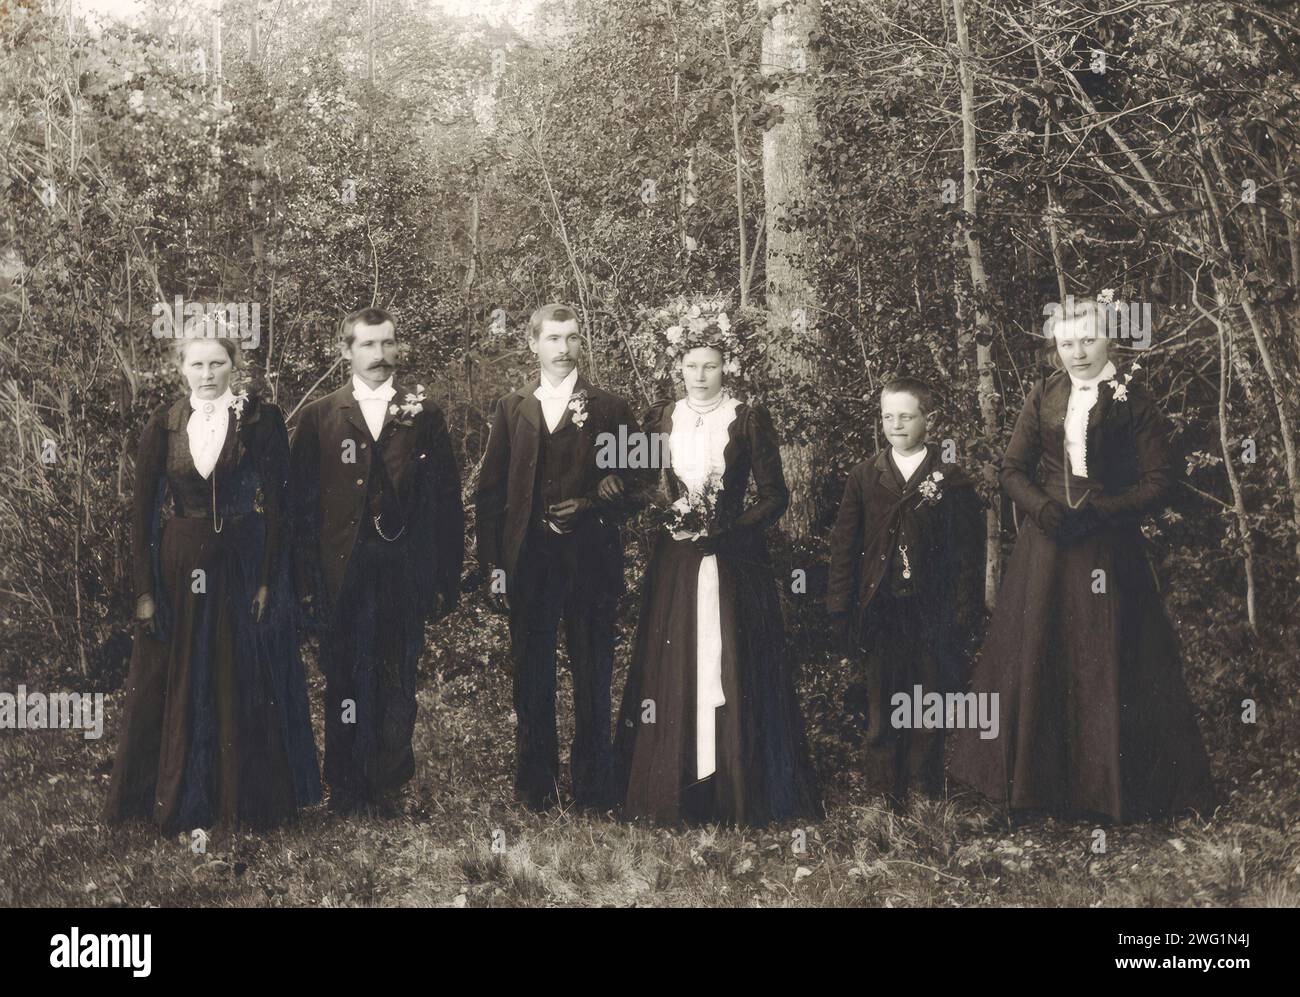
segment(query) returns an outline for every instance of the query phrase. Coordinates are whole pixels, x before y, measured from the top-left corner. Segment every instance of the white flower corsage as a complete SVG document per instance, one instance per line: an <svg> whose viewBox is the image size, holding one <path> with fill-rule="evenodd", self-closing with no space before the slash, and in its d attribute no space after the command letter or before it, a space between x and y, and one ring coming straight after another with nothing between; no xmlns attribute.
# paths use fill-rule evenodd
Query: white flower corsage
<svg viewBox="0 0 1300 997"><path fill-rule="evenodd" d="M242 418L244 408L249 398L247 391L243 391L238 394L233 396L228 406L234 411L237 422Z"/></svg>
<svg viewBox="0 0 1300 997"><path fill-rule="evenodd" d="M918 507L922 504L935 504L942 498L941 482L945 476L940 472L936 471L921 481L918 486L918 491L921 497Z"/></svg>
<svg viewBox="0 0 1300 997"><path fill-rule="evenodd" d="M422 403L426 400L424 385L418 384L415 393L406 392L404 404L399 405L391 403L389 411L395 416L401 414L409 421L419 414L423 407Z"/></svg>
<svg viewBox="0 0 1300 997"><path fill-rule="evenodd" d="M1111 385L1114 399L1120 402L1127 400L1127 384L1132 378L1132 372L1124 374L1124 379L1122 383L1118 381L1116 376L1109 377L1104 383ZM1141 368L1135 363L1132 368L1133 370Z"/></svg>
<svg viewBox="0 0 1300 997"><path fill-rule="evenodd" d="M587 399L585 389L570 398L567 408L572 412L572 420L575 426L581 428L584 424L588 416L586 404Z"/></svg>

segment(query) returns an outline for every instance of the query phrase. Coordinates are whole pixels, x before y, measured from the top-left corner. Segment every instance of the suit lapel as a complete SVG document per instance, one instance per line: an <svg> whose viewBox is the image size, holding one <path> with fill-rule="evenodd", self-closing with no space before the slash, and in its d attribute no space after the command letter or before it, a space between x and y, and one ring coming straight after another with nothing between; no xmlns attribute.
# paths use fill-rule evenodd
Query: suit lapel
<svg viewBox="0 0 1300 997"><path fill-rule="evenodd" d="M540 375L538 380L521 389L522 401L520 408L521 415L533 428L540 436L540 430L543 420L541 405L535 394L536 390L540 383Z"/></svg>
<svg viewBox="0 0 1300 997"><path fill-rule="evenodd" d="M889 450L885 449L876 457L875 466L877 480L882 486L896 496L901 495L902 491L897 482L894 470L890 465Z"/></svg>
<svg viewBox="0 0 1300 997"><path fill-rule="evenodd" d="M338 406L342 413L345 420L360 434L362 439L369 440L373 439L359 404L355 398L353 386L350 379L339 391L338 400Z"/></svg>

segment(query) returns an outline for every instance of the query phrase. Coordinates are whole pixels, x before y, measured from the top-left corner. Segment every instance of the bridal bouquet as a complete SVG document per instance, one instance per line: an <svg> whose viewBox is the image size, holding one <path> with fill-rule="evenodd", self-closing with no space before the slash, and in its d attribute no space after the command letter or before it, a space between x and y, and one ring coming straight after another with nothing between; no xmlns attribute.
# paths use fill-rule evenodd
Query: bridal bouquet
<svg viewBox="0 0 1300 997"><path fill-rule="evenodd" d="M698 489L688 489L663 511L663 524L676 540L693 539L708 535L714 524L718 497L722 490L722 479L718 473L712 472Z"/></svg>

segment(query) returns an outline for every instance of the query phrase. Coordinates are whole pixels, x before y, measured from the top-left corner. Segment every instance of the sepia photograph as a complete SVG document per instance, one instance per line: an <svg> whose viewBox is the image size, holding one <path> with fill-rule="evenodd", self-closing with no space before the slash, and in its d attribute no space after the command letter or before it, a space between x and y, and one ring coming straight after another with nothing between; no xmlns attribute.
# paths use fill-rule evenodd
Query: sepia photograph
<svg viewBox="0 0 1300 997"><path fill-rule="evenodd" d="M0 0L0 908L47 908L23 960L167 980L192 926L144 920L140 908L1077 908L1094 969L1258 969L1243 909L1300 906L1300 7L1292 0ZM351 944L353 927L315 927L317 945ZM982 916L960 945L1005 938ZM268 932L248 944L276 960L284 944ZM918 928L902 942L932 958Z"/></svg>

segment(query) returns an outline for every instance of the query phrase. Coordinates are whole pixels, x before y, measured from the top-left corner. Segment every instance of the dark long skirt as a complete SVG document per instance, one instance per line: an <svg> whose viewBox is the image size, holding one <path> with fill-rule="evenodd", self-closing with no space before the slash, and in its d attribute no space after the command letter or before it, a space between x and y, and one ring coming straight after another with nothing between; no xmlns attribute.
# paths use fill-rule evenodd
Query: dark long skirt
<svg viewBox="0 0 1300 997"><path fill-rule="evenodd" d="M1071 542L1058 543L1025 519L1010 560L987 637L974 667L971 692L999 694L1000 736L982 740L977 730L957 730L950 774L996 802L1017 809L1043 809L1128 821L1195 810L1207 816L1215 806L1208 761L1183 676L1177 637L1164 610L1139 527L1108 527ZM1075 476L1070 489L1076 500L1092 482Z"/></svg>
<svg viewBox="0 0 1300 997"><path fill-rule="evenodd" d="M260 516L229 517L218 535L209 518L172 518L163 524L158 562L161 584L156 610L164 631L158 639L137 631L128 678L124 715L104 818L111 821L151 817L166 834L199 827L267 827L320 800L321 789L304 676L294 626L294 607L286 568L272 589L271 608L261 624L250 616L265 533ZM195 592L195 569L202 569L202 592Z"/></svg>
<svg viewBox="0 0 1300 997"><path fill-rule="evenodd" d="M335 804L367 801L400 788L415 774L412 740L417 713L416 668L424 640L424 625L410 561L413 555L405 541L393 544L380 540L359 540L353 549L337 602L321 642L320 666L326 678L324 774Z"/></svg>
<svg viewBox="0 0 1300 997"><path fill-rule="evenodd" d="M718 554L722 644L722 684L726 704L716 710L716 772L701 781L696 778L695 723L696 598L701 553L689 541L675 541L665 531L657 542L645 580L641 613L616 738L617 785L623 790L623 815L667 824L710 821L755 826L795 818L821 816L822 808L806 746L791 671L786 661L782 617L772 570L765 557ZM648 723L648 701L653 702L654 722Z"/></svg>

